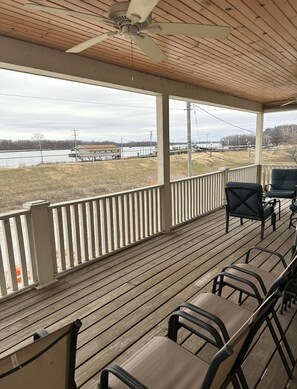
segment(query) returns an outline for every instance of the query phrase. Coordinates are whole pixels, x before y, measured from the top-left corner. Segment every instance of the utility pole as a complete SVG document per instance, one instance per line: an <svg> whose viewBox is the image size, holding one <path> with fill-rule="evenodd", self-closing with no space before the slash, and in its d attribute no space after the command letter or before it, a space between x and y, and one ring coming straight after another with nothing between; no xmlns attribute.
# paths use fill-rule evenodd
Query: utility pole
<svg viewBox="0 0 297 389"><path fill-rule="evenodd" d="M187 102L187 146L188 164L188 177L191 177L192 175L192 150L191 131L191 103L189 102Z"/></svg>
<svg viewBox="0 0 297 389"><path fill-rule="evenodd" d="M124 156L123 141L123 137L121 137L121 157L123 160Z"/></svg>
<svg viewBox="0 0 297 389"><path fill-rule="evenodd" d="M77 161L77 138L78 130L72 129L74 130L69 130L73 132L74 140L75 157L75 159L76 163Z"/></svg>
<svg viewBox="0 0 297 389"><path fill-rule="evenodd" d="M150 145L149 154L152 155L152 132L154 131L150 130L149 132L150 136Z"/></svg>

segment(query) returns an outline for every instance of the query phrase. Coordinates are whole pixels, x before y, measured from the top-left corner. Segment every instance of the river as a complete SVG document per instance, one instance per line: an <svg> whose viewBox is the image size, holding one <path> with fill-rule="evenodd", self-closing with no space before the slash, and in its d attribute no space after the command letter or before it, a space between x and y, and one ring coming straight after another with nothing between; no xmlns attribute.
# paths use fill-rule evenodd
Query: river
<svg viewBox="0 0 297 389"><path fill-rule="evenodd" d="M38 150L34 151L22 151L0 152L0 167L9 168L37 165L43 163L71 163L75 162L75 159L68 156L71 150L47 150L41 151ZM141 157L147 156L151 153L155 153L155 146L150 147L122 147L122 158Z"/></svg>
<svg viewBox="0 0 297 389"><path fill-rule="evenodd" d="M74 163L75 159L68 156L70 150L37 150L33 151L20 151L0 152L0 167L5 168L12 168L37 165L43 163ZM145 146L141 147L125 147L121 148L121 158L128 158L143 157L151 155L155 155L155 146ZM177 152L186 148L186 144L177 144L170 147L172 151L176 151ZM221 149L222 146L217 141L216 145L211 143L211 147L215 149ZM210 147L210 144L202 144L201 142L200 147Z"/></svg>

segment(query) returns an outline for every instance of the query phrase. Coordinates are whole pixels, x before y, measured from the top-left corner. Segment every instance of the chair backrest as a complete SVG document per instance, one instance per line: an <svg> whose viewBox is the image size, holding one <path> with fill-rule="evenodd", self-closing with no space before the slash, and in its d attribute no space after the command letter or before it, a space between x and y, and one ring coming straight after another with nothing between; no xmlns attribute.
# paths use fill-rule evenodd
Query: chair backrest
<svg viewBox="0 0 297 389"><path fill-rule="evenodd" d="M267 292L267 296L268 296L278 290L283 293L288 283L291 282L292 279L297 276L297 255L295 255L284 271L283 271L273 283Z"/></svg>
<svg viewBox="0 0 297 389"><path fill-rule="evenodd" d="M235 374L242 363L251 344L257 332L267 317L273 310L280 295L277 291L265 299L259 307L236 333L232 337L223 348L218 351L212 360L203 383L200 389L219 389L230 374Z"/></svg>
<svg viewBox="0 0 297 389"><path fill-rule="evenodd" d="M228 182L225 189L227 202L227 209L230 214L234 216L240 216L244 217L253 216L263 216L263 207L262 203L263 197L263 189L261 185L256 183L230 182Z"/></svg>
<svg viewBox="0 0 297 389"><path fill-rule="evenodd" d="M272 170L271 183L271 189L276 190L294 190L294 189L297 184L297 169L274 169Z"/></svg>
<svg viewBox="0 0 297 389"><path fill-rule="evenodd" d="M77 338L77 334L81 325L80 319L76 321L40 338L9 355L0 360L0 389L22 389L26 388L31 389L77 389L74 379L75 362Z"/></svg>

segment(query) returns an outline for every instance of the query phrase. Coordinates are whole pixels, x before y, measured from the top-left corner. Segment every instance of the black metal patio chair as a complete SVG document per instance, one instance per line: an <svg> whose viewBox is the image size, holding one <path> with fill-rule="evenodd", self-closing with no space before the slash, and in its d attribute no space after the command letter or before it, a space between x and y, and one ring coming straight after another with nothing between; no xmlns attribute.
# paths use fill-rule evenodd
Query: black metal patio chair
<svg viewBox="0 0 297 389"><path fill-rule="evenodd" d="M264 188L265 192L265 197L274 198L293 198L297 196L297 169L272 169L271 180L271 184L266 184Z"/></svg>
<svg viewBox="0 0 297 389"><path fill-rule="evenodd" d="M270 218L274 231L276 228L276 216L274 210L273 202L263 202L263 190L261 185L254 183L232 182L228 182L225 189L226 197L226 234L229 230L229 220L230 216L240 218L241 225L243 223L243 219L261 221L261 239L265 238L264 237L265 221Z"/></svg>
<svg viewBox="0 0 297 389"><path fill-rule="evenodd" d="M81 324L80 319L57 330L50 334L44 330L37 331L34 335L34 341L20 349L0 359L0 388L3 389L68 389L77 389L74 377L76 352L77 336Z"/></svg>
<svg viewBox="0 0 297 389"><path fill-rule="evenodd" d="M127 387L134 389L211 389L218 389L228 384L237 373L255 335L276 304L278 296L272 295L252 314L224 345L220 348L209 364L179 345L172 339L164 337L155 337L130 358L122 366L111 364L101 372L99 389L123 389ZM169 327L175 324L179 317L185 317L195 325L199 325L195 318L185 312L178 311L173 314L169 322ZM248 389L246 382L242 388ZM211 328L211 332L216 332L215 328ZM169 336L173 331L169 328Z"/></svg>
<svg viewBox="0 0 297 389"><path fill-rule="evenodd" d="M221 296L224 287L228 287L233 289L239 291L239 304L242 303L244 295L256 299L260 305L266 297L276 290L282 291L281 308L281 313L296 300L296 294L294 293L297 274L297 257L295 249L292 259L287 266L283 257L279 253L256 246L255 246L247 252L245 262L229 265L223 268L221 272L214 278L212 293ZM250 255L253 250L257 250L271 254L271 258L274 256L284 268L280 275L275 274L257 267L250 263ZM295 363L295 359L278 318L276 312L272 312L272 318L279 333L280 338L284 345L290 360L293 368ZM291 378L291 369L284 354L279 346L279 342L274 328L269 321L267 323L288 374Z"/></svg>

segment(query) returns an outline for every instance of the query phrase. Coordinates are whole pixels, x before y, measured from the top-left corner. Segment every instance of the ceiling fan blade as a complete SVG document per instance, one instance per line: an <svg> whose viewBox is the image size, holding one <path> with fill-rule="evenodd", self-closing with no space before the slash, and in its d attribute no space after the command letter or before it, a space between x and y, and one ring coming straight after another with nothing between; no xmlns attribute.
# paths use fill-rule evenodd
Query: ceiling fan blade
<svg viewBox="0 0 297 389"><path fill-rule="evenodd" d="M80 12L70 10L62 8L58 8L45 6L33 3L27 3L23 5L25 6L24 7L29 10L38 11L44 12L56 15L67 15L77 17L82 19L93 20L99 23L105 23L111 25L115 25L115 23L111 20L104 17L98 16L91 14Z"/></svg>
<svg viewBox="0 0 297 389"><path fill-rule="evenodd" d="M159 1L160 0L131 0L128 9L126 13L126 15L132 22L134 24L138 22L144 22L149 15L152 11Z"/></svg>
<svg viewBox="0 0 297 389"><path fill-rule="evenodd" d="M181 35L193 37L207 38L218 39L226 39L228 36L230 31L230 27L225 26L203 25L194 24L174 23L151 23L146 29L149 31L154 32L161 35Z"/></svg>
<svg viewBox="0 0 297 389"><path fill-rule="evenodd" d="M138 35L139 39L133 41L139 46L139 47L152 61L157 62L161 62L167 58L165 54L155 42L147 35L139 34L141 35Z"/></svg>
<svg viewBox="0 0 297 389"><path fill-rule="evenodd" d="M81 43L67 50L66 52L71 53L78 53L85 50L86 49L109 38L118 34L120 33L117 31L114 32L109 32L99 35Z"/></svg>
<svg viewBox="0 0 297 389"><path fill-rule="evenodd" d="M280 105L282 107L293 103L297 103L297 99L293 100L287 102Z"/></svg>

